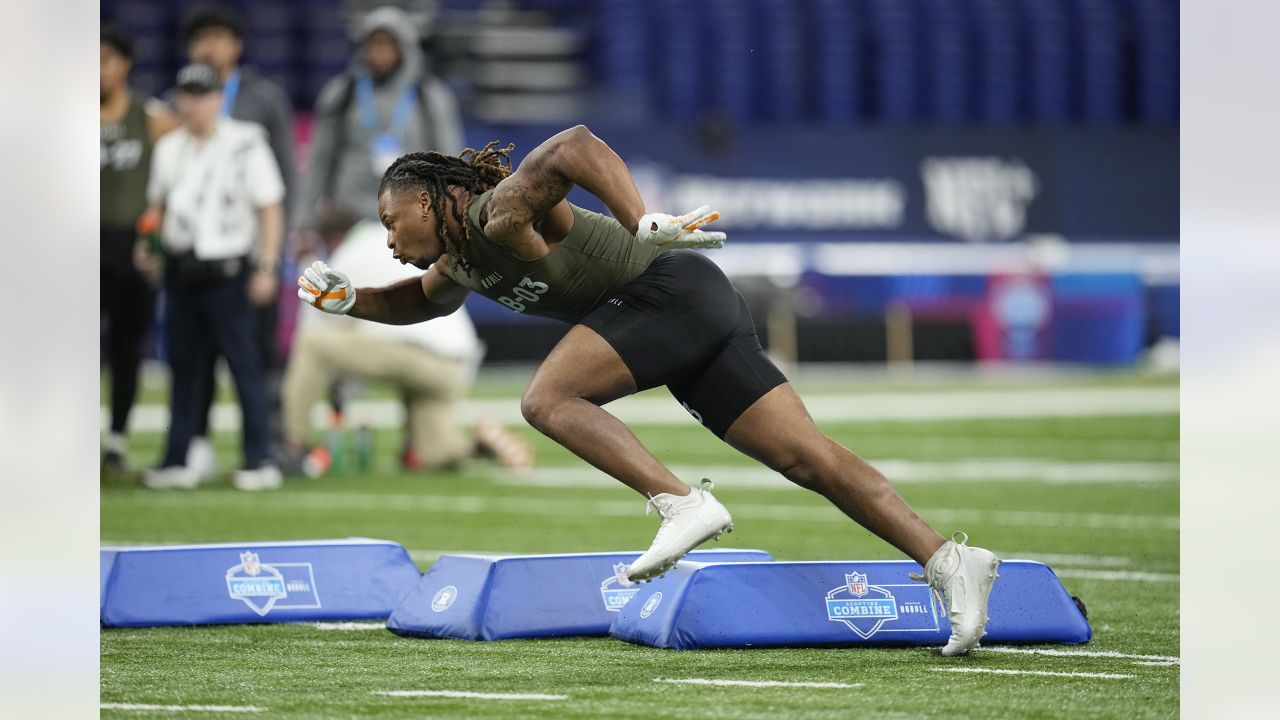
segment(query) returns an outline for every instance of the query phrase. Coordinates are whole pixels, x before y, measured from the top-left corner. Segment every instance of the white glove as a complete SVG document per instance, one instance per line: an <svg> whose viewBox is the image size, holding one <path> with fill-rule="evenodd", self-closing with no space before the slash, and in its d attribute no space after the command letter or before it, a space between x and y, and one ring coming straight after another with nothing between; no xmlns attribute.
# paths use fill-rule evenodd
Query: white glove
<svg viewBox="0 0 1280 720"><path fill-rule="evenodd" d="M330 314L345 315L352 309L356 299L356 292L346 274L328 267L323 261L316 260L298 279L298 296L302 301Z"/></svg>
<svg viewBox="0 0 1280 720"><path fill-rule="evenodd" d="M652 213L642 216L638 222L637 241L662 248L718 248L723 246L727 236L722 232L705 232L697 229L718 219L720 214L705 204L694 211L678 216L673 216L661 213Z"/></svg>

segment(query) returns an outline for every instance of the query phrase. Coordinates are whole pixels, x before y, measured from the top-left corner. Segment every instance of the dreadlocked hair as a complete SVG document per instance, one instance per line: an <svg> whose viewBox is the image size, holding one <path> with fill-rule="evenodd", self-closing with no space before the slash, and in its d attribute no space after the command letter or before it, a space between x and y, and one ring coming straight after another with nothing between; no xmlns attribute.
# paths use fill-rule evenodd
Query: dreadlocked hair
<svg viewBox="0 0 1280 720"><path fill-rule="evenodd" d="M451 260L464 271L469 271L472 265L467 254L469 227L466 216L475 197L491 189L511 173L510 153L514 150L514 144L509 144L504 148L498 148L499 140L488 142L482 149L465 148L457 157L434 152L414 152L398 157L384 173L378 191L379 197L388 190L397 191L405 188L427 192L431 207L437 218L437 234ZM463 230L461 238L450 238L446 232L443 212L446 205ZM448 191L450 187L462 187L471 194L461 208L456 198Z"/></svg>

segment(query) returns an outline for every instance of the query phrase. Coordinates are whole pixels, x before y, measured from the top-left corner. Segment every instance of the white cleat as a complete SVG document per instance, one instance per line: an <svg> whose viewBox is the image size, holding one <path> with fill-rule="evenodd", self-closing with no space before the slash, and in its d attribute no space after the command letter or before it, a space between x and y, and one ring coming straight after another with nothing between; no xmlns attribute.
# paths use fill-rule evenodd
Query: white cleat
<svg viewBox="0 0 1280 720"><path fill-rule="evenodd" d="M264 465L258 468L250 470L237 470L232 477L232 485L237 489L244 491L251 491L272 490L280 488L283 483L282 473L275 465Z"/></svg>
<svg viewBox="0 0 1280 720"><path fill-rule="evenodd" d="M947 608L952 633L947 643L939 652L944 656L964 655L979 646L979 642L986 633L988 602L1001 560L993 553L985 549L966 546L968 536L962 532L955 532L950 541L943 544L927 562L924 575L910 573L912 579L926 581Z"/></svg>
<svg viewBox="0 0 1280 720"><path fill-rule="evenodd" d="M143 485L152 489L194 489L200 482L200 478L196 473L186 466L170 466L162 468L146 470L143 475Z"/></svg>
<svg viewBox="0 0 1280 720"><path fill-rule="evenodd" d="M649 549L629 566L627 573L631 581L648 581L667 572L690 551L703 543L733 529L732 518L727 509L711 494L712 482L704 479L700 487L692 489L687 496L679 496L663 493L651 497L646 510L646 514L656 509L662 518L661 526Z"/></svg>

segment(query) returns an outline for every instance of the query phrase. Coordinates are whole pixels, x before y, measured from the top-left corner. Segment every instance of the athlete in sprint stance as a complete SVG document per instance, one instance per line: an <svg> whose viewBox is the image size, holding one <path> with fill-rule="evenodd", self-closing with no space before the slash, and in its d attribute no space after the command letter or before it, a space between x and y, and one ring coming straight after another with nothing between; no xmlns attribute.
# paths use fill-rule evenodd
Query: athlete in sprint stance
<svg viewBox="0 0 1280 720"><path fill-rule="evenodd" d="M948 608L953 633L941 654L960 655L976 647L985 630L989 595L1000 560L990 551L966 545L963 532L946 541L913 511L880 472L820 431L791 385L763 352L745 301L715 264L687 247L721 247L726 235L697 229L719 216L705 207L683 216L647 213L626 165L606 144L580 125L542 142L512 173L509 152L493 142L478 151L468 148L457 157L415 152L396 159L382 177L377 204L393 258L425 270L425 274L386 287L353 289L346 275L317 261L299 279L299 298L325 311L388 324L417 323L454 312L472 290L519 312L557 319L573 325L535 373L520 402L528 423L599 469L647 497L663 520L652 545L627 570L631 580L649 579L665 572L690 550L732 528L731 514L712 494L709 480L692 489L659 462L623 423L600 406L660 384L716 436L803 487L822 494L847 515L924 566L924 578ZM569 204L565 196L575 184L599 198L613 214L613 219Z"/></svg>

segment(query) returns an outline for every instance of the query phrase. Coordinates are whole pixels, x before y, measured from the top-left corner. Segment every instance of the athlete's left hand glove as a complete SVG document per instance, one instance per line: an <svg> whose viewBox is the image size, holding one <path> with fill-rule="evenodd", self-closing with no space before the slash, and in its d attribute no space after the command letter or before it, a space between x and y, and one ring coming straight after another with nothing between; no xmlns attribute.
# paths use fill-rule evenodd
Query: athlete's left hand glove
<svg viewBox="0 0 1280 720"><path fill-rule="evenodd" d="M322 261L316 260L298 279L298 297L304 302L331 314L346 315L355 304L356 292L349 279L345 274L329 267Z"/></svg>
<svg viewBox="0 0 1280 720"><path fill-rule="evenodd" d="M722 248L728 236L722 232L704 232L698 228L718 219L720 214L705 204L694 211L678 216L673 216L661 213L651 213L640 217L636 238L639 242L665 249L672 248Z"/></svg>

